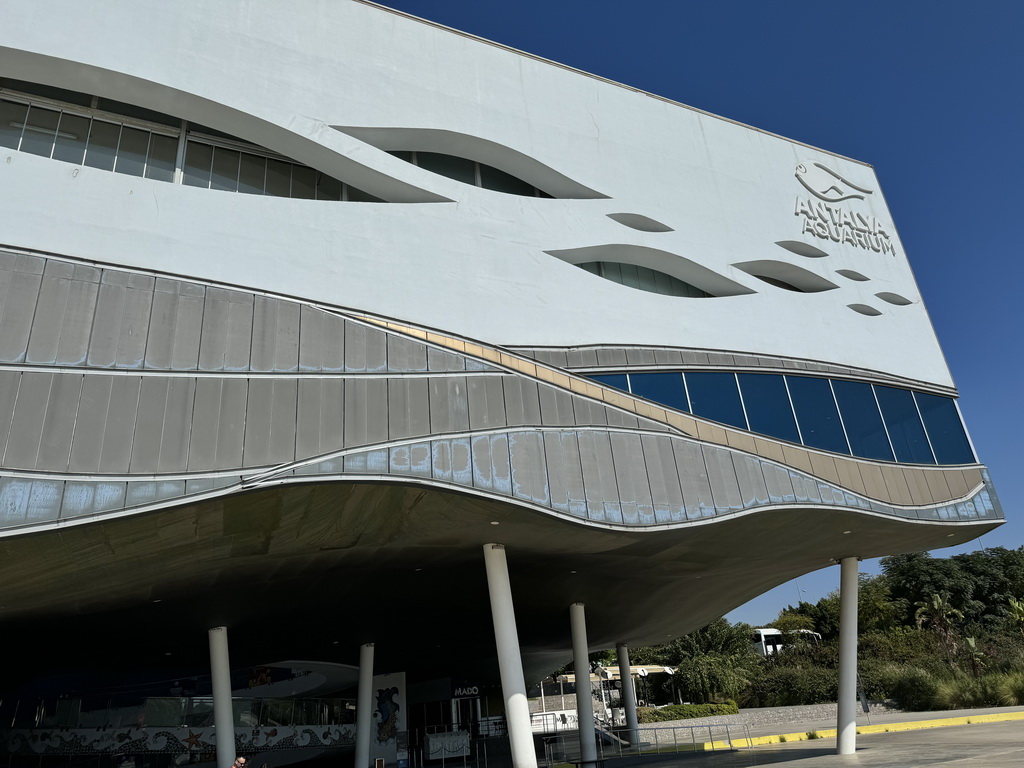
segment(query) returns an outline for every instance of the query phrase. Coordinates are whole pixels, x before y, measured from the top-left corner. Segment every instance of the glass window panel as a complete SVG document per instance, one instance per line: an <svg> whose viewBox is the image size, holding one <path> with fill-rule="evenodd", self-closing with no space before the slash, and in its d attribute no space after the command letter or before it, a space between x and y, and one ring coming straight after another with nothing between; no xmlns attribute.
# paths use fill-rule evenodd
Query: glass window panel
<svg viewBox="0 0 1024 768"><path fill-rule="evenodd" d="M183 173L183 184L191 186L209 188L211 176L211 169L213 154L213 147L207 144L188 140L187 145Z"/></svg>
<svg viewBox="0 0 1024 768"><path fill-rule="evenodd" d="M914 393L937 463L942 464L957 464L972 463L976 461L954 401L950 398L918 392Z"/></svg>
<svg viewBox="0 0 1024 768"><path fill-rule="evenodd" d="M267 158L247 153L242 153L240 159L238 191L243 193L263 195L266 181L266 174Z"/></svg>
<svg viewBox="0 0 1024 768"><path fill-rule="evenodd" d="M846 430L852 452L856 456L893 462L894 458L870 384L833 379L832 384Z"/></svg>
<svg viewBox="0 0 1024 768"><path fill-rule="evenodd" d="M292 182L291 195L293 198L306 199L315 199L316 178L317 172L312 168L300 165L294 165L292 171Z"/></svg>
<svg viewBox="0 0 1024 768"><path fill-rule="evenodd" d="M655 272L648 268L637 266L636 268L638 280L638 288L645 291L652 292L657 292L657 286Z"/></svg>
<svg viewBox="0 0 1024 768"><path fill-rule="evenodd" d="M587 271L595 275L599 275L599 277L601 273L600 262L587 262L583 263L577 264L578 267Z"/></svg>
<svg viewBox="0 0 1024 768"><path fill-rule="evenodd" d="M734 374L718 372L686 372L685 381L689 394L693 413L700 416L744 429L747 427Z"/></svg>
<svg viewBox="0 0 1024 768"><path fill-rule="evenodd" d="M173 181L176 160L178 141L177 137L169 136L153 133L151 136L145 176L148 178L168 182Z"/></svg>
<svg viewBox="0 0 1024 768"><path fill-rule="evenodd" d="M7 101L0 101L0 146L13 149L17 149L20 141L28 109L28 105Z"/></svg>
<svg viewBox="0 0 1024 768"><path fill-rule="evenodd" d="M341 181L322 173L317 173L316 200L323 200L338 201L342 199L343 191L343 185Z"/></svg>
<svg viewBox="0 0 1024 768"><path fill-rule="evenodd" d="M382 199L374 196L362 190L346 184L345 187L345 199L348 201L381 203L386 201Z"/></svg>
<svg viewBox="0 0 1024 768"><path fill-rule="evenodd" d="M413 163L413 154L411 151L401 150L397 150L395 151L389 151L389 155L390 154L409 163Z"/></svg>
<svg viewBox="0 0 1024 768"><path fill-rule="evenodd" d="M682 375L678 372L650 372L648 373L630 373L630 379L631 389L633 393L642 397L679 410L688 411L689 407Z"/></svg>
<svg viewBox="0 0 1024 768"><path fill-rule="evenodd" d="M140 177L144 175L146 158L148 153L148 149L150 132L130 127L124 126L121 132L114 171L118 173Z"/></svg>
<svg viewBox="0 0 1024 768"><path fill-rule="evenodd" d="M85 161L86 166L109 171L113 169L116 156L116 151L121 129L121 125L93 119L90 128L89 141L86 152Z"/></svg>
<svg viewBox="0 0 1024 768"><path fill-rule="evenodd" d="M875 385L875 391L896 457L898 462L919 463L934 463L934 458L928 445L923 426L911 392L907 390Z"/></svg>
<svg viewBox="0 0 1024 768"><path fill-rule="evenodd" d="M526 182L499 169L482 164L481 163L479 167L482 187L488 189L501 192L526 196L534 196L535 188Z"/></svg>
<svg viewBox="0 0 1024 768"><path fill-rule="evenodd" d="M51 156L60 114L59 111L32 105L24 122L24 131L20 147L20 151L47 157Z"/></svg>
<svg viewBox="0 0 1024 768"><path fill-rule="evenodd" d="M738 378L750 430L756 432L789 441L799 443L799 436L787 393L783 376L776 374L756 374L740 373Z"/></svg>
<svg viewBox="0 0 1024 768"><path fill-rule="evenodd" d="M808 446L834 452L850 453L837 408L828 379L798 376L787 376L786 379L799 426L803 443Z"/></svg>
<svg viewBox="0 0 1024 768"><path fill-rule="evenodd" d="M601 276L611 281L622 284L623 280L621 272L621 264L614 262L599 262L601 270Z"/></svg>
<svg viewBox="0 0 1024 768"><path fill-rule="evenodd" d="M627 392L629 391L626 374L604 374L600 375L590 375L589 378L605 385L611 387Z"/></svg>
<svg viewBox="0 0 1024 768"><path fill-rule="evenodd" d="M640 280L637 268L635 265L620 263L619 266L622 284L632 288L640 289Z"/></svg>
<svg viewBox="0 0 1024 768"><path fill-rule="evenodd" d="M90 119L86 117L64 113L61 117L56 138L53 154L53 158L61 161L80 164L84 158L90 127Z"/></svg>
<svg viewBox="0 0 1024 768"><path fill-rule="evenodd" d="M291 193L291 164L283 161L268 159L267 161L265 195L289 197Z"/></svg>
<svg viewBox="0 0 1024 768"><path fill-rule="evenodd" d="M472 185L476 185L476 165L474 161L454 156L428 152L417 152L417 160L420 168Z"/></svg>
<svg viewBox="0 0 1024 768"><path fill-rule="evenodd" d="M236 192L238 188L239 160L241 152L218 147L214 150L211 181L211 189L218 190Z"/></svg>

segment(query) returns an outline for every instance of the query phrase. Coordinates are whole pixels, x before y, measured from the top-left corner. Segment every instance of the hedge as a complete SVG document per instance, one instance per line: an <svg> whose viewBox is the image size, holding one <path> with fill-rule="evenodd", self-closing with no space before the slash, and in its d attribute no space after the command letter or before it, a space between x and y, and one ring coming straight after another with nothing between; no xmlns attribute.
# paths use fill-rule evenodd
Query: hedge
<svg viewBox="0 0 1024 768"><path fill-rule="evenodd" d="M671 705L658 709L640 706L637 710L639 723L649 723L738 714L738 707L735 701L729 701L725 703L715 703Z"/></svg>

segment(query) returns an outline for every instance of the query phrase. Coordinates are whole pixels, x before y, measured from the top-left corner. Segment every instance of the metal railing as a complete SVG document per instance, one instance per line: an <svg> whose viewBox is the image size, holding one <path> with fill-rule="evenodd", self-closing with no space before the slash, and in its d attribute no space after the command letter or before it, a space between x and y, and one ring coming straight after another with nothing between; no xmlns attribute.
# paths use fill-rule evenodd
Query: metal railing
<svg viewBox="0 0 1024 768"><path fill-rule="evenodd" d="M716 723L703 725L644 727L634 730L619 728L612 732L596 731L593 736L596 742L598 760L622 757L705 751L729 751L753 746L749 726L745 723ZM579 733L563 733L544 737L544 763L549 766L561 763L578 763L581 759Z"/></svg>

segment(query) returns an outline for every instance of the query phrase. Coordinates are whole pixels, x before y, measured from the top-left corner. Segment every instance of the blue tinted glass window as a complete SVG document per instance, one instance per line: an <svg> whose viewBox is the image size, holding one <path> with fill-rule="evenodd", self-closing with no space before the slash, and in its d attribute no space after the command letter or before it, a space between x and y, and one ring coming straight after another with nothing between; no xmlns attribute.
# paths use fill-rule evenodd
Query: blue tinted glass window
<svg viewBox="0 0 1024 768"><path fill-rule="evenodd" d="M787 376L787 383L799 426L803 443L808 446L834 452L849 453L849 449L829 382L823 378Z"/></svg>
<svg viewBox="0 0 1024 768"><path fill-rule="evenodd" d="M951 398L918 392L914 393L937 463L942 464L952 464L975 463L975 458L954 402Z"/></svg>
<svg viewBox="0 0 1024 768"><path fill-rule="evenodd" d="M693 413L700 416L744 429L747 427L734 374L715 372L687 372L685 377Z"/></svg>
<svg viewBox="0 0 1024 768"><path fill-rule="evenodd" d="M890 461L894 458L870 384L855 382L834 380L832 384L849 440L853 455L861 457Z"/></svg>
<svg viewBox="0 0 1024 768"><path fill-rule="evenodd" d="M935 463L933 458L911 391L877 385L874 388L897 461L912 463Z"/></svg>
<svg viewBox="0 0 1024 768"><path fill-rule="evenodd" d="M783 376L775 374L756 374L740 373L738 378L750 430L756 432L792 442L799 442L799 436L787 392Z"/></svg>
<svg viewBox="0 0 1024 768"><path fill-rule="evenodd" d="M604 385L628 392L629 391L626 374L605 374L603 375L591 375L589 378Z"/></svg>
<svg viewBox="0 0 1024 768"><path fill-rule="evenodd" d="M682 374L678 372L653 372L649 373L630 373L630 380L632 393L670 407L685 411L689 410Z"/></svg>

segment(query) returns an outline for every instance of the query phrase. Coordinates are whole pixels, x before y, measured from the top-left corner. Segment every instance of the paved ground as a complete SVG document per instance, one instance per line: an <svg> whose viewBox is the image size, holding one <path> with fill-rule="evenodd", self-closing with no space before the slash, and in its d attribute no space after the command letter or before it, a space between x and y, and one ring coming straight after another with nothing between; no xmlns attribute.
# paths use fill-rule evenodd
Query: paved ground
<svg viewBox="0 0 1024 768"><path fill-rule="evenodd" d="M955 768L1019 768L1024 765L1024 720L978 723L975 719L985 715L999 716L1024 712L1024 707L1013 707L939 712L875 714L871 716L871 726L893 726L893 731L858 735L856 755L841 756L835 755L836 739L831 738L763 745L741 750L655 756L609 760L609 768L745 768L749 766L792 764L793 768L844 768L855 766L859 768L925 768L931 766ZM752 727L751 735L756 737L784 733L800 733L835 728L835 719L826 721L813 720ZM916 721L943 720L960 717L975 720L972 724L929 728L918 730L896 730L901 724ZM866 716L858 719L860 725L868 725Z"/></svg>

